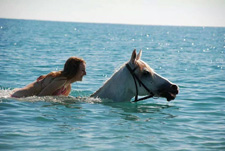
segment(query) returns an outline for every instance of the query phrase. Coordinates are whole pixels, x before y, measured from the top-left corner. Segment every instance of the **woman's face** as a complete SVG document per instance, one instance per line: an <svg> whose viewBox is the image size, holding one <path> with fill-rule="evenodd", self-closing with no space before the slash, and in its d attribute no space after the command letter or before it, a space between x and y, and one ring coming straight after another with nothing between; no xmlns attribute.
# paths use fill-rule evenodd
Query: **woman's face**
<svg viewBox="0 0 225 151"><path fill-rule="evenodd" d="M79 66L79 69L77 73L76 80L78 81L82 81L83 76L86 75L86 64L85 63L81 63Z"/></svg>

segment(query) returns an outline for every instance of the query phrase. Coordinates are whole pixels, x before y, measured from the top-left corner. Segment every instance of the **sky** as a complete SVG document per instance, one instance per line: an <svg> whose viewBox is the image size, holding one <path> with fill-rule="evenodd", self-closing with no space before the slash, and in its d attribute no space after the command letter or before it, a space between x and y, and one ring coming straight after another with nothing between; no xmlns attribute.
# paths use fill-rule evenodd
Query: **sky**
<svg viewBox="0 0 225 151"><path fill-rule="evenodd" d="M152 25L164 25L187 26L202 26L225 27L225 0L0 0L0 18L26 19L39 20L61 21L80 22L103 23L135 24Z"/></svg>

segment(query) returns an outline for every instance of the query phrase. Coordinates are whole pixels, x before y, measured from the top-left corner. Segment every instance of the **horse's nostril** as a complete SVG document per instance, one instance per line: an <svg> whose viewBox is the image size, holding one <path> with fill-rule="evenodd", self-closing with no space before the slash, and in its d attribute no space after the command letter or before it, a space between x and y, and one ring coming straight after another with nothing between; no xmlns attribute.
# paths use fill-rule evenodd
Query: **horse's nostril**
<svg viewBox="0 0 225 151"><path fill-rule="evenodd" d="M177 85L173 85L170 87L174 90L178 90L178 89Z"/></svg>

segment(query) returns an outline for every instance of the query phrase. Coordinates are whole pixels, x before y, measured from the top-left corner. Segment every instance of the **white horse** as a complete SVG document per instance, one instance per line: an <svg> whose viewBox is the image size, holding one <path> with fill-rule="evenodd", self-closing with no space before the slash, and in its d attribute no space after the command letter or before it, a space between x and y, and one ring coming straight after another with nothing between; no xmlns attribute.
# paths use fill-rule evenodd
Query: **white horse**
<svg viewBox="0 0 225 151"><path fill-rule="evenodd" d="M110 79L106 81L102 87L98 89L95 93L90 96L92 97L96 97L108 99L115 101L129 101L135 96L135 102L149 98L154 96L155 97L163 97L167 99L167 101L171 101L171 100L175 99L176 95L178 94L179 90L178 86L172 83L168 80L164 78L156 73L154 71L150 66L143 61L141 59L142 52L141 49L137 56L136 51L137 50L134 50L131 57L130 61L129 61L122 66L118 71L114 73ZM148 96L143 98L139 99L138 100L138 95L142 96L146 96L147 95Z"/></svg>

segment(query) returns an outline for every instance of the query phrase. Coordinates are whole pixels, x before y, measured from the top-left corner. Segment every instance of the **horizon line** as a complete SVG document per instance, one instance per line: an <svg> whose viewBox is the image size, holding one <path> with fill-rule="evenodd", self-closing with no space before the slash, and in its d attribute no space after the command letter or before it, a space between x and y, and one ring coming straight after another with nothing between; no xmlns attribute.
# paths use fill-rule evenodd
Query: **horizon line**
<svg viewBox="0 0 225 151"><path fill-rule="evenodd" d="M91 24L106 24L119 25L123 25L140 26L162 26L183 27L192 27L209 28L225 28L225 26L217 26L201 25L169 25L163 24L165 25L159 24L143 24L139 23L141 24L129 23L113 23L101 22L97 22L75 21L60 20L56 20L40 19L36 19L20 18L14 18L0 17L0 19L17 20L37 21L56 22L74 23L78 23Z"/></svg>

